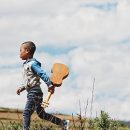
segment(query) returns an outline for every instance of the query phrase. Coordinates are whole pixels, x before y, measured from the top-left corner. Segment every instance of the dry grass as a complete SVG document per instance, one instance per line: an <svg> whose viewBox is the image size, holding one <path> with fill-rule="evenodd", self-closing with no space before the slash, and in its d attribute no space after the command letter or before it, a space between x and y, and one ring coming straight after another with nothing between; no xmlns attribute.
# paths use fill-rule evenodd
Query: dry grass
<svg viewBox="0 0 130 130"><path fill-rule="evenodd" d="M4 126L4 127L8 125L9 126L10 126L14 123L20 123L21 126L22 124L23 117L22 112L23 111L16 111L18 110L11 111L13 110L9 111L1 110L0 113L0 130L4 130L2 129L1 128L3 124ZM31 121L31 126L38 125L40 125L48 128L49 127L55 128L55 130L61 130L60 127L50 122L43 120L41 120L35 112L32 114ZM71 121L70 126L74 125L72 123L72 116L68 115L54 114L56 116L62 119L69 119ZM75 120L77 119L76 117ZM69 129L71 130L71 128Z"/></svg>
<svg viewBox="0 0 130 130"><path fill-rule="evenodd" d="M0 119L5 120L22 120L22 112L0 112ZM62 119L65 119L72 120L72 116L68 115L63 115L53 114L56 116ZM34 112L32 116L32 120L37 119L38 120L39 119L40 120L37 114Z"/></svg>
<svg viewBox="0 0 130 130"><path fill-rule="evenodd" d="M7 125L13 124L13 122L16 123L20 123L18 124L22 126L22 121L23 119L22 112L21 110L11 109L12 110L8 109L1 109L0 107L0 130L7 130L5 129L1 129L2 125L6 126ZM52 130L61 130L59 127L51 123L44 120L41 120L35 112L34 112L31 119L32 120L31 122L31 126L32 126L36 125L35 126L39 124L39 125L44 126L46 127L51 126L55 129ZM77 119L80 119L76 116L73 117L70 115L54 114L56 116L62 119L66 119L70 120L70 128L69 130L81 130L80 128L76 129L74 127L73 119L75 121L76 125L76 126L80 126L80 121ZM126 128L127 127L123 128L120 128L120 130L130 130L130 128ZM88 130L87 128L83 130ZM33 128L30 130L34 130ZM53 129L49 129L51 130Z"/></svg>

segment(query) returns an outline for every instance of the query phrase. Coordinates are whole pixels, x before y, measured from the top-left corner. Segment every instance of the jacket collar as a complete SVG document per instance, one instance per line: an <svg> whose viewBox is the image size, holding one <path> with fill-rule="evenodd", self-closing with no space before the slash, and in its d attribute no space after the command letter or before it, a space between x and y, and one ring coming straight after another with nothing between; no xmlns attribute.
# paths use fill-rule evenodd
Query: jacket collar
<svg viewBox="0 0 130 130"><path fill-rule="evenodd" d="M34 58L30 58L32 59L28 59L22 64L25 64L31 61L37 60Z"/></svg>

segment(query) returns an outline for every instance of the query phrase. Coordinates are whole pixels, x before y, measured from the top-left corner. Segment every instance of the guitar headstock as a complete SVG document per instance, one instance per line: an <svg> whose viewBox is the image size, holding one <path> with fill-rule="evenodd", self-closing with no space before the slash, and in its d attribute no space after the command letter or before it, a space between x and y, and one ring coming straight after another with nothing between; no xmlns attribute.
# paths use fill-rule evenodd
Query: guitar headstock
<svg viewBox="0 0 130 130"><path fill-rule="evenodd" d="M44 109L45 108L49 106L49 102L45 100L45 102L44 100L41 105Z"/></svg>

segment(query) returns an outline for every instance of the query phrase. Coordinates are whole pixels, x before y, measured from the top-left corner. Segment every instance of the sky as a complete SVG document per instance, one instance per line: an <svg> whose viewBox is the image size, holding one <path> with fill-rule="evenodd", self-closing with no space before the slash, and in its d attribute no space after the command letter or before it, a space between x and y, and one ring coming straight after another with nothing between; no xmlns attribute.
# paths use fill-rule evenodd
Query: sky
<svg viewBox="0 0 130 130"><path fill-rule="evenodd" d="M54 63L65 63L69 68L70 74L63 82L61 87L55 89L55 93L50 100L50 104L46 111L56 113L74 114L75 116L82 108L82 114L83 116L86 110L87 117L95 117L99 115L101 110L107 112L111 118L121 120L130 120L130 75L130 20L130 0L27 0L29 1L24 0L20 1L16 0L0 0L0 73L0 107L5 107L23 109L25 105L27 92L23 91L19 97L16 93L17 88L22 84L22 65L23 61L19 58L19 50L21 43L28 41L32 41L36 44L37 48L34 58L35 58L42 63L42 68L51 76L51 69ZM47 96L47 87L43 80L41 86L44 93L44 98Z"/></svg>

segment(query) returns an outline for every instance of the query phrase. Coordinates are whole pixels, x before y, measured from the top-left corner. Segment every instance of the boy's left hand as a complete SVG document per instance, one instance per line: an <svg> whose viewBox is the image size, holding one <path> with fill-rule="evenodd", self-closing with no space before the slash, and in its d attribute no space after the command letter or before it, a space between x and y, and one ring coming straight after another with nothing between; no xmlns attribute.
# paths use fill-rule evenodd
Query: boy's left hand
<svg viewBox="0 0 130 130"><path fill-rule="evenodd" d="M50 87L49 85L48 92L51 92L49 93L53 94L55 90L55 88L52 84Z"/></svg>

